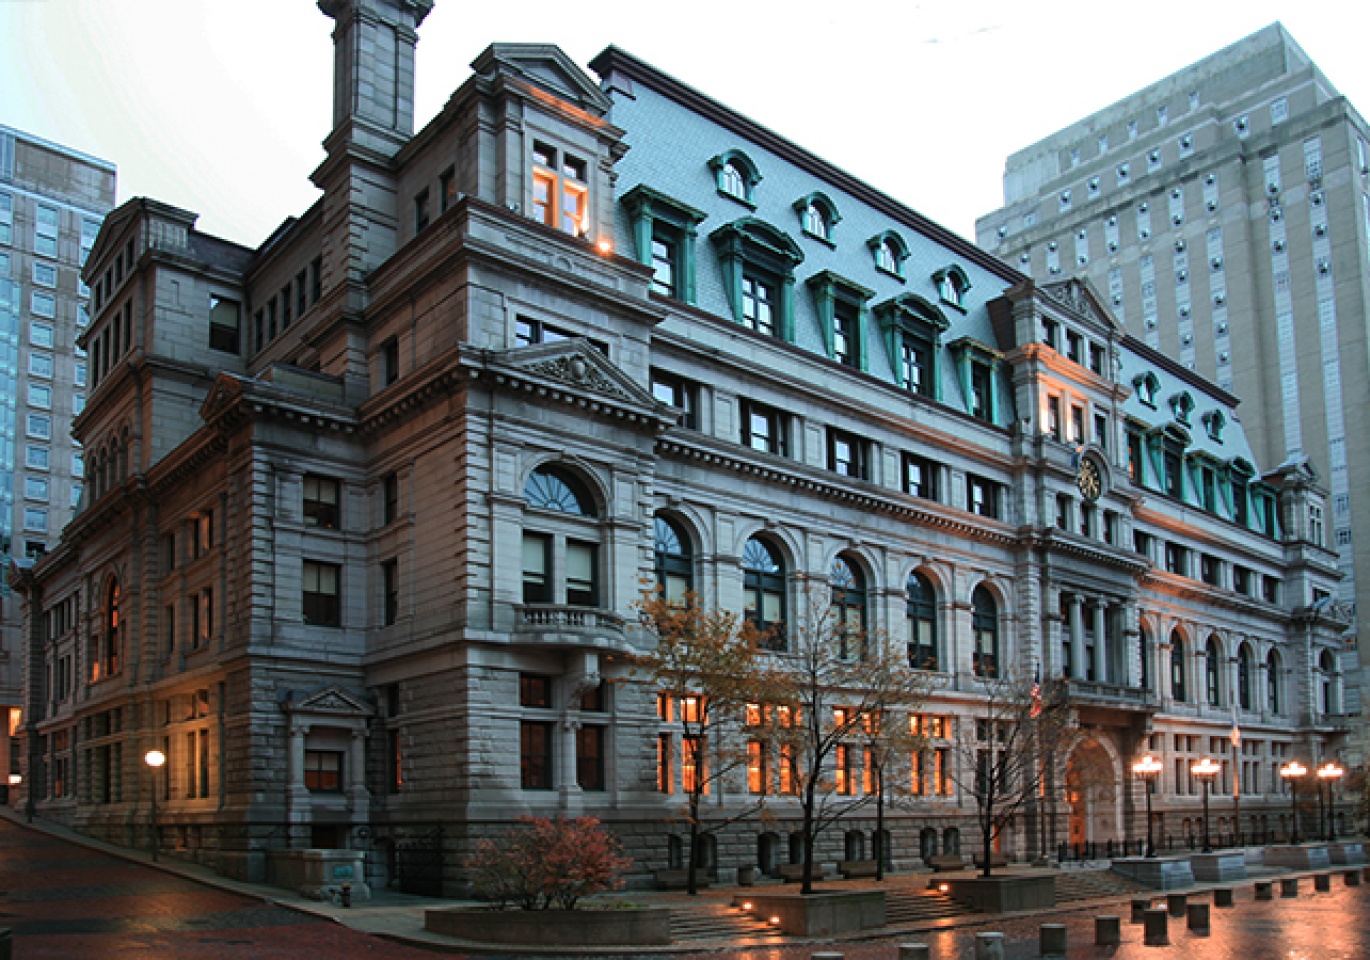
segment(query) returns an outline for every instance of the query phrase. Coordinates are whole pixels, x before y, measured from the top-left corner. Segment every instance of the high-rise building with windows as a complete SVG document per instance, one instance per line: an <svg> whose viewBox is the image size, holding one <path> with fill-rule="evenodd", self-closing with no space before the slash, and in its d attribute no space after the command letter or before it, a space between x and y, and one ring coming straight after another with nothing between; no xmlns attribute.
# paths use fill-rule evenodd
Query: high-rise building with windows
<svg viewBox="0 0 1370 960"><path fill-rule="evenodd" d="M114 841L152 843L240 878L286 877L307 848L346 848L365 860L366 881L451 894L466 889L470 851L519 815L595 815L623 837L638 885L681 866L689 836L677 818L682 792L708 774L707 742L743 759L706 799L729 825L697 846L705 870L722 879L749 865L779 877L802 850L793 700L738 705L734 730L682 731L699 698L657 689L631 658L653 644L637 608L646 584L756 622L768 663L792 663L806 634L835 631L827 662L857 660L876 647L936 689L887 727L927 734L896 759L902 803L881 822L871 808L885 771L849 722L822 788L849 816L819 838L819 859L830 866L881 855L900 867L972 846L977 778L999 740L983 713L1010 677L1059 693L1073 733L1000 845L1007 856L1033 859L1070 842L1116 843L1145 834L1144 796L1128 765L1146 750L1163 764L1156 818L1175 845L1195 836L1202 802L1192 763L1205 755L1221 765L1220 796L1240 780L1242 831L1266 839L1286 832L1281 760L1335 757L1345 739L1335 565L1307 510L1321 489L1297 462L1263 471L1234 416L1235 396L1128 334L1084 284L1041 283L713 98L612 46L584 69L551 44L492 44L435 118L413 130L414 46L430 0L323 0L336 46L334 113L315 203L253 250L201 232L192 212L136 197L108 215L89 257L91 406L74 424L91 462L84 506L46 556L12 572L30 622L26 804L34 813ZM856 721L854 683L838 691L819 722ZM38 678L69 659L77 687L54 698ZM1215 827L1231 833L1236 811L1223 802ZM155 773L141 763L152 748L168 759Z"/></svg>
<svg viewBox="0 0 1370 960"><path fill-rule="evenodd" d="M1343 580L1335 597L1353 609L1370 610L1370 397L1370 127L1281 26L1276 23L1009 156L1005 166L1003 207L977 221L978 244L1044 282L1088 278L1130 333L1241 397L1240 418L1262 464L1307 460L1330 493L1327 502L1311 504L1313 530L1338 552ZM1346 639L1354 655L1355 630Z"/></svg>
<svg viewBox="0 0 1370 960"><path fill-rule="evenodd" d="M87 367L84 352L74 344L89 321L89 292L79 276L104 217L115 203L115 165L8 127L0 126L0 557L35 559L54 543L79 501L84 477L82 450L71 438L71 422L85 407ZM0 711L5 711L10 735L0 745L0 771L18 777L17 757L11 757L11 744L20 722L22 647L21 605L8 595L8 585L0 587ZM69 689L75 680L69 662L46 682Z"/></svg>

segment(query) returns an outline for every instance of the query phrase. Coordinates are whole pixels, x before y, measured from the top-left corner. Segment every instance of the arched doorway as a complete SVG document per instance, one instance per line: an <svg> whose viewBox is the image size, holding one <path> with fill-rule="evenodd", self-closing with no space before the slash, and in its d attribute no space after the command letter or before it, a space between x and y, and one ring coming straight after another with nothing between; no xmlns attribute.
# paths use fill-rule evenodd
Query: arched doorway
<svg viewBox="0 0 1370 960"><path fill-rule="evenodd" d="M1069 843L1073 847L1122 839L1124 834L1120 828L1117 791L1117 773L1113 759L1105 748L1096 740L1086 739L1071 752L1066 769L1065 795L1069 813L1068 832Z"/></svg>

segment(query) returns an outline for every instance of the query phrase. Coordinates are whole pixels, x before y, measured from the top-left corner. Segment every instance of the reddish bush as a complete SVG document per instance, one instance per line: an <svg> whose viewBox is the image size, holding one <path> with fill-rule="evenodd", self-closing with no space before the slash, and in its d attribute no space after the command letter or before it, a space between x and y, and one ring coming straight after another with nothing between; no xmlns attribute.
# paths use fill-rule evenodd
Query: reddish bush
<svg viewBox="0 0 1370 960"><path fill-rule="evenodd" d="M556 908L573 909L582 897L622 886L621 875L631 861L621 855L619 839L604 829L596 818L557 819L520 817L519 825L505 832L498 840L482 840L470 861L475 889L480 895L504 905L512 903L526 910Z"/></svg>

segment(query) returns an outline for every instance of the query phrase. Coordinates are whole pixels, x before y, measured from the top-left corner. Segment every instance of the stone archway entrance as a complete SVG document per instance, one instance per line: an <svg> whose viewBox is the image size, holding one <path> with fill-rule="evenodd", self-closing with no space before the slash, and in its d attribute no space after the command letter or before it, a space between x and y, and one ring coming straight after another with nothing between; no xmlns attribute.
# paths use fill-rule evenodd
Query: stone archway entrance
<svg viewBox="0 0 1370 960"><path fill-rule="evenodd" d="M1067 762L1065 784L1066 803L1069 812L1068 841L1072 847L1121 839L1123 835L1119 818L1117 790L1118 774L1112 757L1096 739L1086 739L1073 750Z"/></svg>

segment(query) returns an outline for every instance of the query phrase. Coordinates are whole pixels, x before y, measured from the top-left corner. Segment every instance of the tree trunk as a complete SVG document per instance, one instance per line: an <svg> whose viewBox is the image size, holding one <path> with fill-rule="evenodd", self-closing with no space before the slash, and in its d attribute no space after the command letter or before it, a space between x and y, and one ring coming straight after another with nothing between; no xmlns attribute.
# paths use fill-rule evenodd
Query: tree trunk
<svg viewBox="0 0 1370 960"><path fill-rule="evenodd" d="M877 808L876 828L874 850L876 862L875 878L879 883L884 877L884 865L886 856L884 828L884 810L883 767L879 764L875 764L875 777Z"/></svg>
<svg viewBox="0 0 1370 960"><path fill-rule="evenodd" d="M689 896L696 896L698 891L696 876L698 850L699 830L697 804L696 802L690 819L689 846L687 861L687 882L686 891Z"/></svg>
<svg viewBox="0 0 1370 960"><path fill-rule="evenodd" d="M812 893L813 885L812 881L813 867L813 807L814 801L812 785L807 790L803 810L803 850L804 858L801 889L801 895L806 895Z"/></svg>

